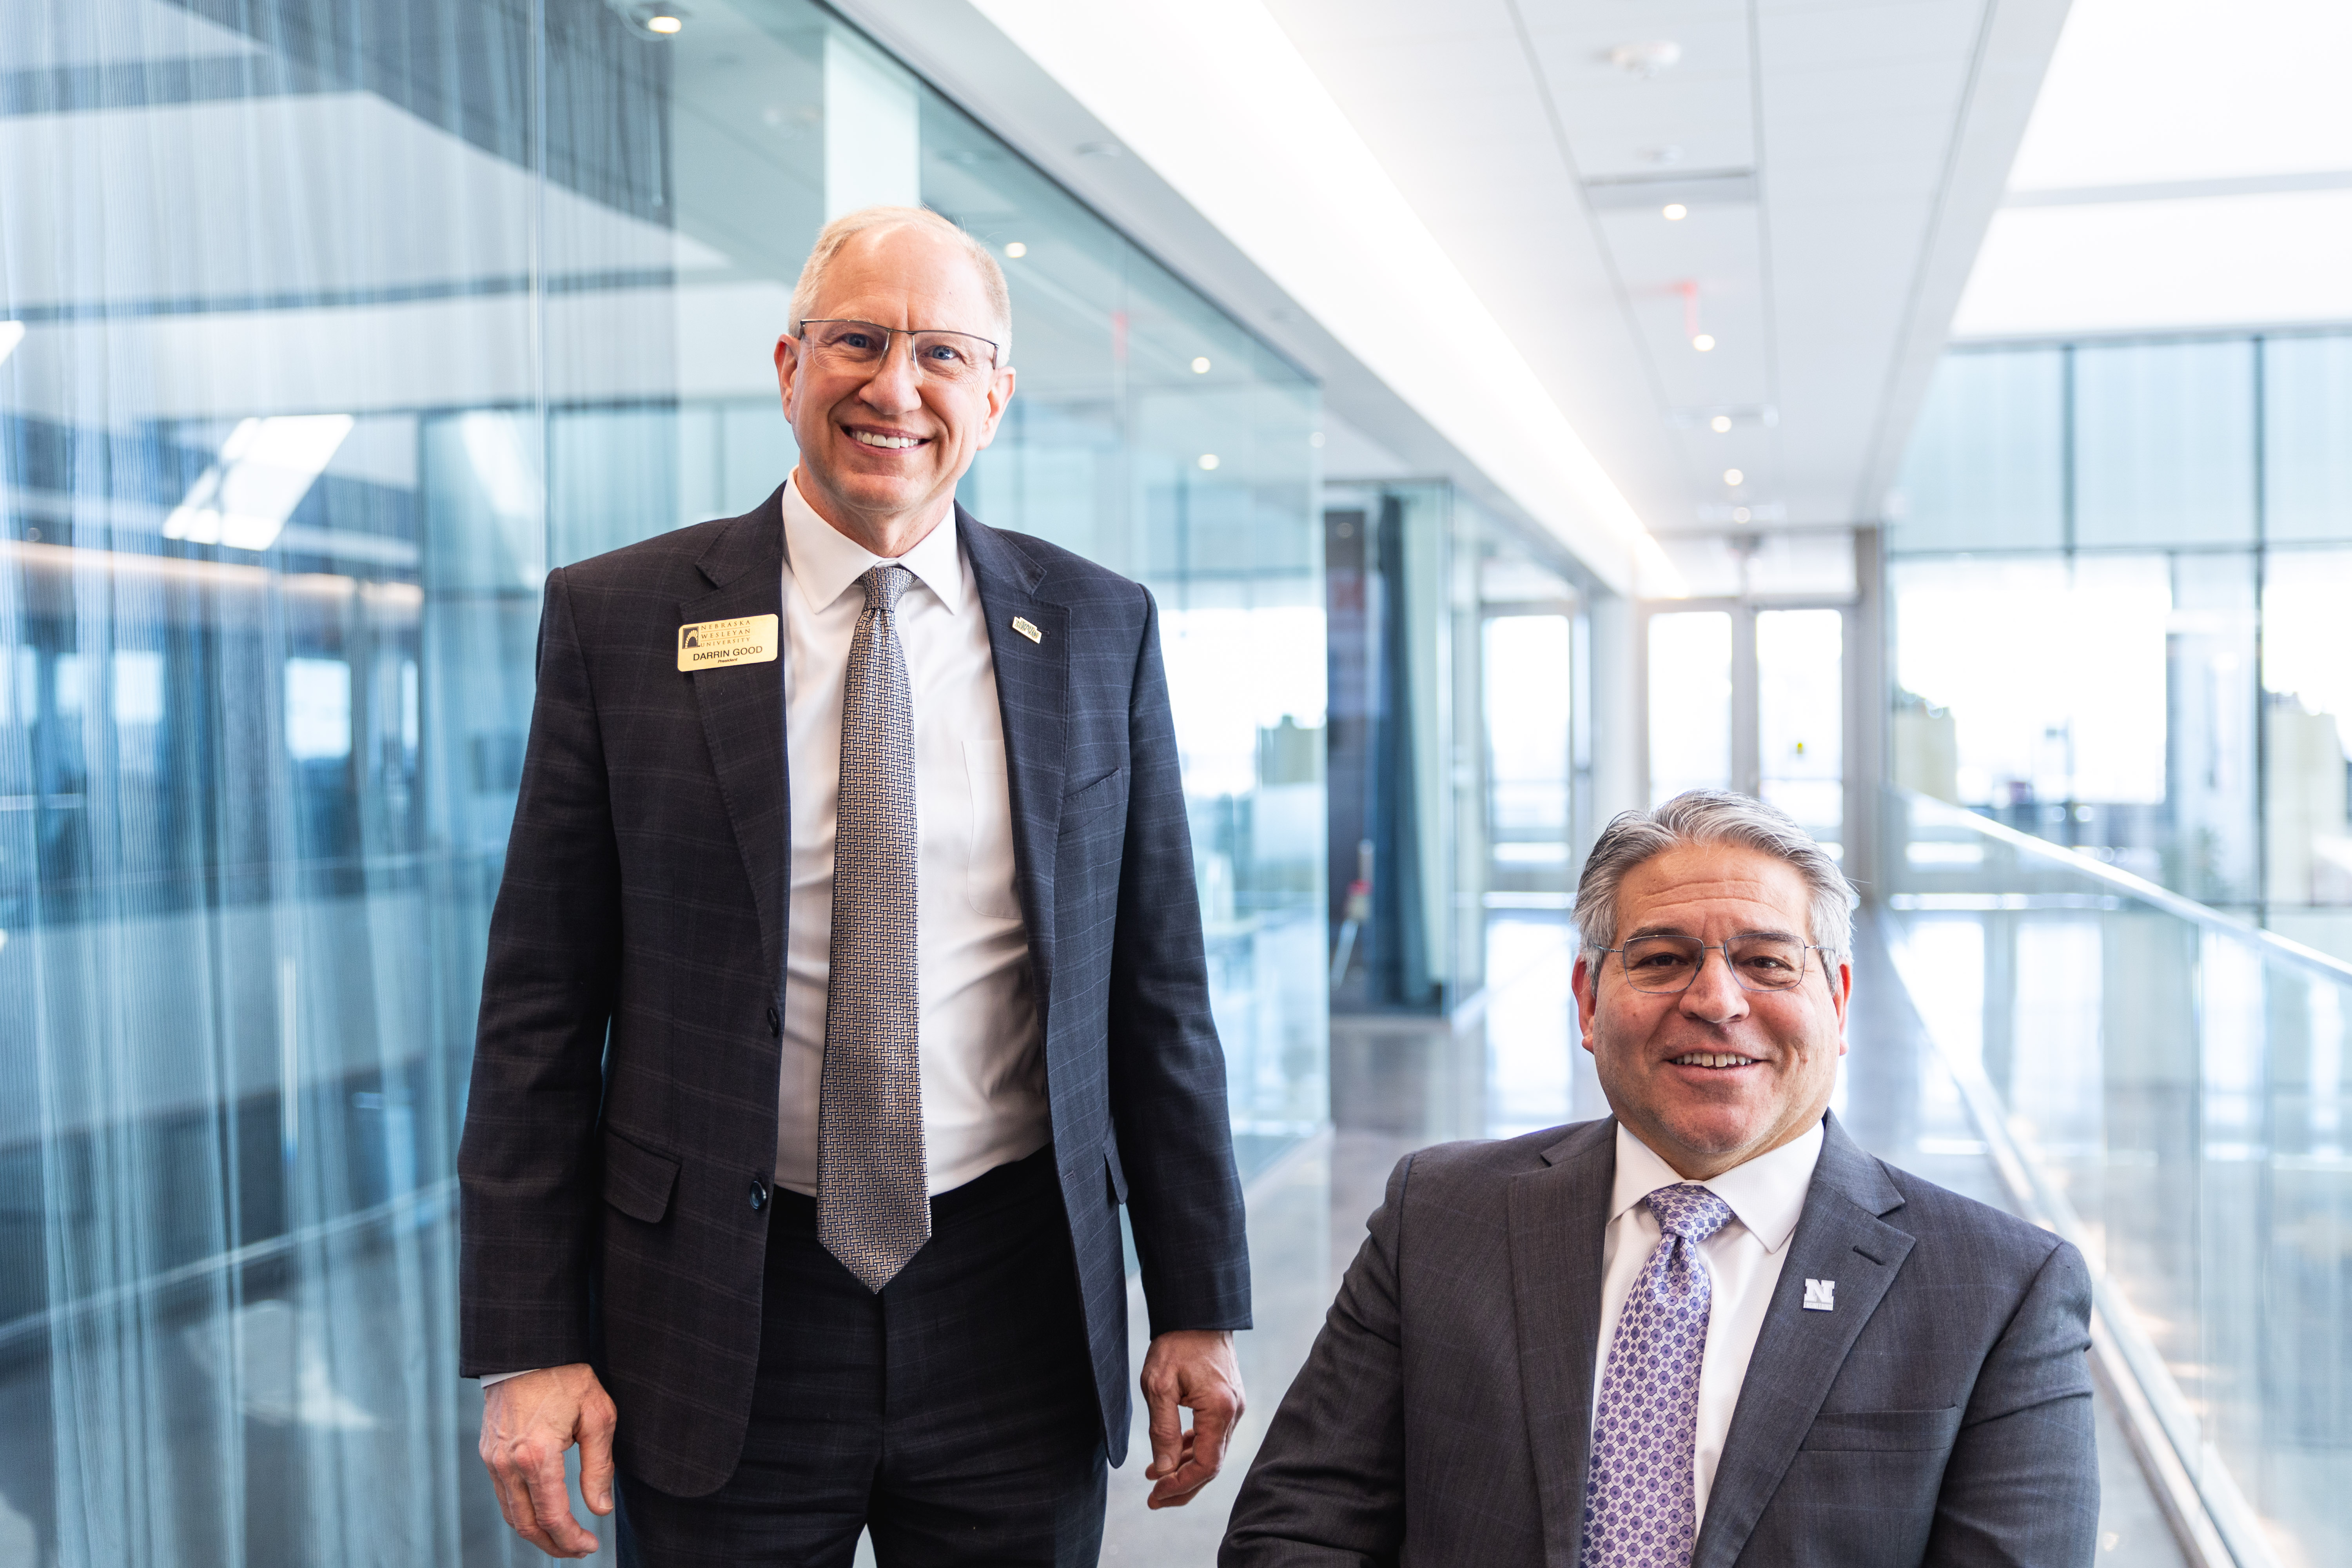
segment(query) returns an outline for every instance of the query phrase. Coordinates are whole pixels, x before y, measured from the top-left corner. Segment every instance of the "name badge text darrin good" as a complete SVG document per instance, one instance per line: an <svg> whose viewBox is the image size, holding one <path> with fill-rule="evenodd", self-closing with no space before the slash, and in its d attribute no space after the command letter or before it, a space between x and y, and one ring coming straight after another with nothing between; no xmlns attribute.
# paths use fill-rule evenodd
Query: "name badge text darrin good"
<svg viewBox="0 0 2352 1568"><path fill-rule="evenodd" d="M682 672L776 660L779 649L779 617L774 614L684 625L678 631L677 668Z"/></svg>

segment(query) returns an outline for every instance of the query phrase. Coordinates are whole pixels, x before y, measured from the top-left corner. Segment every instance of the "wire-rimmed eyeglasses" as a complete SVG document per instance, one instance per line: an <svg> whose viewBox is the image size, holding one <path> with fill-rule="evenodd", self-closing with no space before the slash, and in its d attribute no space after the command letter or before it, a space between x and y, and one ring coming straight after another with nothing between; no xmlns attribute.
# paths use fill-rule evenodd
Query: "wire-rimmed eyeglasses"
<svg viewBox="0 0 2352 1568"><path fill-rule="evenodd" d="M801 323L801 340L814 357L831 367L848 370L869 370L880 365L887 356L891 339L901 336L910 339L914 366L921 376L961 384L982 380L995 369L1001 347L995 341L955 331L891 329L877 323L845 319L805 319Z"/></svg>
<svg viewBox="0 0 2352 1568"><path fill-rule="evenodd" d="M1696 983L1709 952L1723 952L1729 971L1741 988L1752 991L1783 991L1796 988L1804 979L1807 953L1830 950L1803 942L1788 933L1753 932L1732 936L1721 943L1709 944L1694 936L1658 934L1634 938L1620 947L1597 950L1620 956L1628 982L1635 990L1651 994L1680 994ZM1829 967L1825 956L1822 963L1826 978Z"/></svg>

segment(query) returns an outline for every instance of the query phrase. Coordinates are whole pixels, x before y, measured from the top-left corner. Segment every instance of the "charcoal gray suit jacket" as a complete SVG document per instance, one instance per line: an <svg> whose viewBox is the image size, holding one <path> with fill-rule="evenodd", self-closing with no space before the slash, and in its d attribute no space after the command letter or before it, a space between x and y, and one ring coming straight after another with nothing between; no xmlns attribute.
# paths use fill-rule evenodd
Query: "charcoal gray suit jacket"
<svg viewBox="0 0 2352 1568"><path fill-rule="evenodd" d="M1694 1568L1939 1564L2089 1565L2097 1529L2097 1477L2086 1357L2091 1286L2079 1252L2049 1234L1889 1166L1860 1151L1832 1121L1738 1401L1696 1543ZM1226 1568L1298 1564L1535 1564L1579 1568L1606 1228L1614 1175L1615 1121L1604 1119L1502 1142L1430 1148L1401 1163L1305 1367L1285 1398L1236 1502L1220 1562ZM1807 1278L1835 1280L1833 1310L1801 1310Z"/></svg>
<svg viewBox="0 0 2352 1568"><path fill-rule="evenodd" d="M617 1455L633 1474L670 1493L701 1496L723 1485L740 1458L761 1340L767 1184L775 1163L789 847L782 660L678 672L677 628L690 623L782 613L781 490L749 514L686 528L550 574L540 634L537 695L514 826L494 914L461 1152L461 1367L467 1375L593 1361L618 1405ZM1128 1203L1154 1331L1247 1327L1249 1282L1222 1055L1211 1018L1189 831L1151 597L1140 586L1049 543L984 527L958 507L955 522L987 617L1007 756L1018 899L1026 924L1055 1153L1107 1442L1118 1463L1129 1427L1125 1277L1118 1205Z"/></svg>

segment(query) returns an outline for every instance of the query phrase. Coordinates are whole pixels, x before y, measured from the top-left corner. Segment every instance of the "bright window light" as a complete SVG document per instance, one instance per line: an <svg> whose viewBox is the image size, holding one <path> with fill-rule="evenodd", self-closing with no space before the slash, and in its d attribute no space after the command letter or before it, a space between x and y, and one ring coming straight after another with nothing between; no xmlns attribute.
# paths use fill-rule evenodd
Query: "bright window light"
<svg viewBox="0 0 2352 1568"><path fill-rule="evenodd" d="M343 660L310 658L289 658L285 664L285 723L289 754L298 762L341 760L351 752L351 666Z"/></svg>
<svg viewBox="0 0 2352 1568"><path fill-rule="evenodd" d="M0 322L0 362L5 362L22 341L27 329L22 321L10 320Z"/></svg>
<svg viewBox="0 0 2352 1568"><path fill-rule="evenodd" d="M164 710L164 665L163 654L150 650L121 650L114 653L111 700L114 718L119 726L151 725L161 721Z"/></svg>
<svg viewBox="0 0 2352 1568"><path fill-rule="evenodd" d="M82 712L85 703L86 658L79 653L57 656L54 668L54 708L60 717L77 717Z"/></svg>
<svg viewBox="0 0 2352 1568"><path fill-rule="evenodd" d="M220 450L218 460L207 467L165 521L164 537L257 552L268 550L354 426L351 416L335 415L247 418L238 424Z"/></svg>

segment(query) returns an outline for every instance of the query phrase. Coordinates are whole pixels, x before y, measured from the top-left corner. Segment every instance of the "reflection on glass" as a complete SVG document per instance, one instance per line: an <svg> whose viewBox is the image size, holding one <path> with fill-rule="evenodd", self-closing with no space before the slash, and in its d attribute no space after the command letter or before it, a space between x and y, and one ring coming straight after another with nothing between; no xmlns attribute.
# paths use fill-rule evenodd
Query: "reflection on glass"
<svg viewBox="0 0 2352 1568"><path fill-rule="evenodd" d="M2085 849L2200 900L2241 907L2323 949L2352 957L2352 867L2347 858L2342 671L2352 665L2339 628L2352 528L2352 469L2340 435L2352 406L2352 335L2339 330L2278 336L1956 351L1946 357L1906 461L1890 574L1896 661L1893 739L1896 778L1911 788L1994 810L2013 825Z"/></svg>
<svg viewBox="0 0 2352 1568"><path fill-rule="evenodd" d="M483 950L530 716L539 595L549 567L762 500L793 461L768 356L803 256L826 216L877 199L930 204L1008 257L1021 395L962 495L984 521L1045 535L1145 581L1158 598L1182 745L1214 992L1244 1158L1257 1158L1325 1117L1322 873L1323 602L1313 491L1314 384L887 58L803 0L699 0L676 35L651 37L604 0L507 6L368 0L194 8L142 3L50 7L11 40L7 178L0 180L0 319L23 324L0 375L0 1557L78 1564L503 1563L510 1540L471 1456L478 1394L456 1374L449 1173Z"/></svg>
<svg viewBox="0 0 2352 1568"><path fill-rule="evenodd" d="M2132 1361L2168 1438L2240 1561L2352 1561L2352 1531L2337 1501L2352 1485L2352 1157L2347 1157L2347 1020L2352 1017L2352 970L2103 879L2055 848L2016 845L1947 807L1895 799L1889 806L1896 960L1922 1018L1948 1057L1983 1078L2010 1135L2047 1185L2058 1225L2085 1247L2124 1356Z"/></svg>
<svg viewBox="0 0 2352 1568"><path fill-rule="evenodd" d="M1648 637L1649 766L1653 805L1691 789L1728 789L1731 784L1732 632L1730 614L1722 610L1657 613L1650 616Z"/></svg>
<svg viewBox="0 0 2352 1568"><path fill-rule="evenodd" d="M2263 584L2262 661L2265 752L2264 816L2266 921L2276 929L2339 956L2352 955L2352 803L2347 800L2352 763L2352 623L2343 612L2352 587L2352 549L2275 551Z"/></svg>
<svg viewBox="0 0 2352 1568"><path fill-rule="evenodd" d="M2252 563L2242 555L2116 553L1898 559L1889 572L1895 622L1896 739L1907 782L1931 785L1930 754L1948 754L1954 798L2060 842L2098 848L2109 861L2213 903L2249 903L2255 898Z"/></svg>
<svg viewBox="0 0 2352 1568"><path fill-rule="evenodd" d="M1843 810L1843 613L1837 609L1762 610L1755 615L1761 797L1786 810L1834 856L1842 853Z"/></svg>

